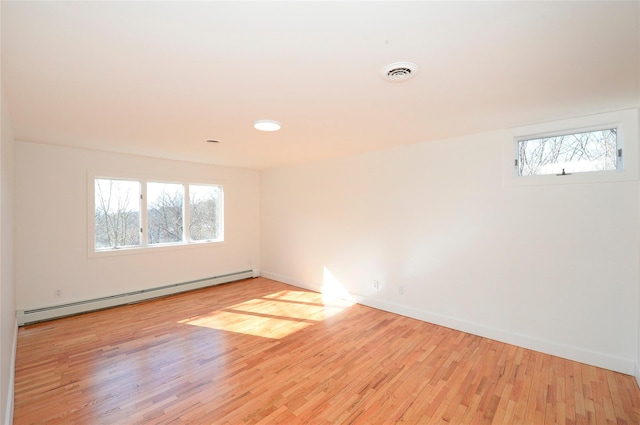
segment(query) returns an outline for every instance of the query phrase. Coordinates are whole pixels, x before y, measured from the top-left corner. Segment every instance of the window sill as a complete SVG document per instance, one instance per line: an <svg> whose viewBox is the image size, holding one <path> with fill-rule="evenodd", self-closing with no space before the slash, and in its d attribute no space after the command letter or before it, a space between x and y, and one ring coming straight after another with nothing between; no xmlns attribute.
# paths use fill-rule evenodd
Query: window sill
<svg viewBox="0 0 640 425"><path fill-rule="evenodd" d="M142 254L147 254L171 251L175 251L198 248L208 248L219 247L225 244L224 239L219 241L204 241L175 244L161 244L145 246L129 247L114 249L96 250L92 245L88 251L88 258L100 258L116 256Z"/></svg>

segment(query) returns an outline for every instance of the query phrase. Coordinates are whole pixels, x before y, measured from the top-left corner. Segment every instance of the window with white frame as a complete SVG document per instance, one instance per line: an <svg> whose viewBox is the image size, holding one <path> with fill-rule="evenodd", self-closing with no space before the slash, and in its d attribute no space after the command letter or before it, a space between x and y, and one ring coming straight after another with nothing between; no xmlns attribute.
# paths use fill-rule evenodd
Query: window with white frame
<svg viewBox="0 0 640 425"><path fill-rule="evenodd" d="M639 176L640 109L628 109L623 110L539 123L507 129L495 135L502 140L503 185L507 187L517 187L636 181Z"/></svg>
<svg viewBox="0 0 640 425"><path fill-rule="evenodd" d="M222 211L218 206L222 204L222 191L220 186L212 185L189 185L189 200L190 204L189 213L189 233L191 241L210 241L220 239L222 234Z"/></svg>
<svg viewBox="0 0 640 425"><path fill-rule="evenodd" d="M161 182L99 177L94 179L94 248L95 252L117 250L125 248L139 248L168 245L181 245L193 243L219 242L223 241L223 186L211 184L196 184L176 182Z"/></svg>
<svg viewBox="0 0 640 425"><path fill-rule="evenodd" d="M141 221L140 197L140 181L95 178L95 249L97 250L139 246L141 242L140 219Z"/></svg>
<svg viewBox="0 0 640 425"><path fill-rule="evenodd" d="M147 244L179 243L184 241L184 214L185 206L184 185L173 183L165 183L147 182L147 227Z"/></svg>
<svg viewBox="0 0 640 425"><path fill-rule="evenodd" d="M622 165L622 148L619 143L617 126L594 130L582 131L533 137L517 138L516 143L517 156L515 160L515 165L518 176L552 175L561 176L584 172L613 171L621 169Z"/></svg>

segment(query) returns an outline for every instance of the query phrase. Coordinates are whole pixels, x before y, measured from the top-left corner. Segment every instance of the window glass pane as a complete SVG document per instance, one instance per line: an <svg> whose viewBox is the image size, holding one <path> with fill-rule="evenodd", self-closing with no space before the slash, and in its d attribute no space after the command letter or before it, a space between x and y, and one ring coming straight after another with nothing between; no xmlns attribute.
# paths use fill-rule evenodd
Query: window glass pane
<svg viewBox="0 0 640 425"><path fill-rule="evenodd" d="M174 243L183 241L183 220L184 186L181 184L157 183L147 183L147 215L148 229L147 236L149 244Z"/></svg>
<svg viewBox="0 0 640 425"><path fill-rule="evenodd" d="M95 249L106 249L140 245L140 183L136 181L105 179L95 179Z"/></svg>
<svg viewBox="0 0 640 425"><path fill-rule="evenodd" d="M554 174L571 173L595 171L617 170L617 128L609 129L518 141L518 174L522 176Z"/></svg>
<svg viewBox="0 0 640 425"><path fill-rule="evenodd" d="M222 191L220 186L206 185L189 185L190 213L190 222L189 226L190 238L195 241L218 240L222 238Z"/></svg>

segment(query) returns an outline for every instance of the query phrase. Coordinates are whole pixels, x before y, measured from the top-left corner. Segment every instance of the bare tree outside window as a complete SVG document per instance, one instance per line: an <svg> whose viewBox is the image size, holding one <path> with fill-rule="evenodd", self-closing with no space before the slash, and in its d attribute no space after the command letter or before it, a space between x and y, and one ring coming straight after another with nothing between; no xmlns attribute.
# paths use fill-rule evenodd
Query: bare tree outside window
<svg viewBox="0 0 640 425"><path fill-rule="evenodd" d="M150 183L147 184L147 235L149 244L174 243L183 241L183 225L184 187L182 184L166 183Z"/></svg>
<svg viewBox="0 0 640 425"><path fill-rule="evenodd" d="M102 249L108 248L115 249L123 247L140 245L140 184L136 181L105 179L95 179L95 249Z"/></svg>
<svg viewBox="0 0 640 425"><path fill-rule="evenodd" d="M524 176L552 174L573 173L580 172L616 170L618 165L617 157L617 128L609 129L518 141L518 158L517 163L518 175Z"/></svg>
<svg viewBox="0 0 640 425"><path fill-rule="evenodd" d="M218 240L221 235L221 189L219 186L205 185L189 185L190 215L189 232L191 240L195 241Z"/></svg>

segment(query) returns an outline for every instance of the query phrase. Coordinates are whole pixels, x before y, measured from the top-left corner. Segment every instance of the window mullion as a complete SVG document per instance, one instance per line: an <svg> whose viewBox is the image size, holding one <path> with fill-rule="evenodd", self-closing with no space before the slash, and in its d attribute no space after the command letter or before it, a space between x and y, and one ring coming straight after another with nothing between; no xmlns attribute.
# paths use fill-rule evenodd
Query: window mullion
<svg viewBox="0 0 640 425"><path fill-rule="evenodd" d="M183 219L183 240L187 243L191 243L189 227L190 223L190 212L191 214L190 207L191 203L190 196L190 188L189 184L185 184L184 192Z"/></svg>
<svg viewBox="0 0 640 425"><path fill-rule="evenodd" d="M147 181L141 181L141 203L140 207L141 213L141 221L140 225L141 233L141 246L145 247L148 246L148 229L147 220L148 216L147 211Z"/></svg>

